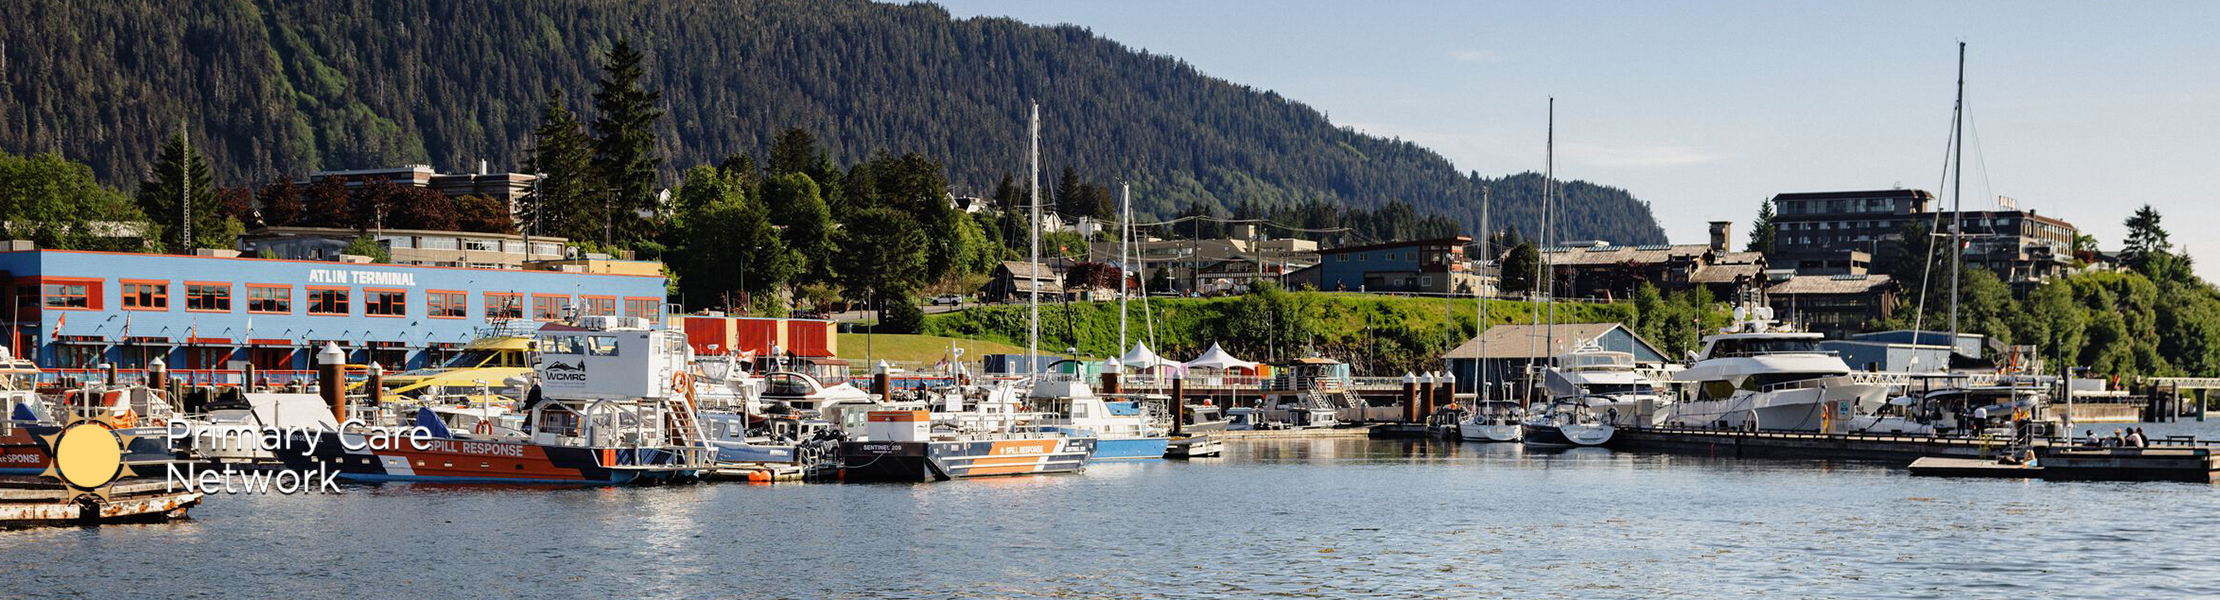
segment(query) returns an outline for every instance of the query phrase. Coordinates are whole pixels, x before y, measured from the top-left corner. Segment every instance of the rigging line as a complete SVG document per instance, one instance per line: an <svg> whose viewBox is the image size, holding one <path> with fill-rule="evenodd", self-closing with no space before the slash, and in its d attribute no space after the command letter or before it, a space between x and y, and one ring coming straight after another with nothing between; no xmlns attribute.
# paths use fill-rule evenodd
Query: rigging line
<svg viewBox="0 0 2220 600"><path fill-rule="evenodd" d="M1935 257L1936 237L1942 211L1937 208L1929 210L1930 226L1926 233L1928 239L1922 240L1927 251L1921 270L1922 274L1913 330L1915 347L1923 336L1922 329ZM1942 172L1936 189L1940 190L1947 185L1950 173L1950 157L1958 140L1955 131L1959 116L1958 111L1954 111L1952 121L1952 133L1946 137L1946 145L1942 161ZM1933 200L1939 204L1940 198L1934 196Z"/></svg>
<svg viewBox="0 0 2220 600"><path fill-rule="evenodd" d="M1965 119L1967 128L1971 135L1971 145L1975 151L1977 160L1976 164L1981 173L1982 185L1985 194L1993 201L2000 197L1994 193L1991 183L1990 174L1985 162L1985 155L1979 134L1977 124L1970 115L1970 100L1967 104ZM1994 227L1993 223L1989 225L1990 233L1994 233ZM1997 209L2002 209L2002 205L1998 205Z"/></svg>

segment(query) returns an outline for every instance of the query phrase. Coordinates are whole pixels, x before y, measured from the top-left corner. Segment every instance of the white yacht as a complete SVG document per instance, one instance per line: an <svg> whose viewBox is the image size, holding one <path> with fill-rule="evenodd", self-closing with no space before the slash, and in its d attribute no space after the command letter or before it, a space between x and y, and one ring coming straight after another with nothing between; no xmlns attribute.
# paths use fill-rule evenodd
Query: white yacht
<svg viewBox="0 0 2220 600"><path fill-rule="evenodd" d="M1661 423L1660 417L1666 414L1667 400L1659 394L1656 382L1637 371L1634 355L1629 352L1605 350L1593 339L1580 341L1574 350L1557 357L1555 366L1546 372L1544 384L1553 397L1584 396L1589 399L1588 405L1612 425L1648 427ZM1649 403L1644 411L1644 401Z"/></svg>
<svg viewBox="0 0 2220 600"><path fill-rule="evenodd" d="M1850 367L1834 353L1817 349L1821 334L1801 331L1773 321L1770 307L1736 308L1735 323L1718 334L1704 337L1704 348L1696 361L1675 375L1675 380L1691 385L1691 393L1667 409L1664 422L1671 425L1786 431L1818 431L1830 422L1828 408L1836 410L1832 422L1846 424L1851 415L1869 414L1885 405L1888 390L1884 385L1861 383L1852 377Z"/></svg>
<svg viewBox="0 0 2220 600"><path fill-rule="evenodd" d="M1522 434L1522 410L1516 402L1501 400L1475 401L1474 407L1458 425L1458 433L1463 441L1491 443L1520 441Z"/></svg>

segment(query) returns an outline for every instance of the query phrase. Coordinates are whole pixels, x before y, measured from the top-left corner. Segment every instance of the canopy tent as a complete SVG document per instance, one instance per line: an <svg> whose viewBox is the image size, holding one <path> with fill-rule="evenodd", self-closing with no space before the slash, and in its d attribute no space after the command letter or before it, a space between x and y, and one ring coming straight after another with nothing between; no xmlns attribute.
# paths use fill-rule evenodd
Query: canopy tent
<svg viewBox="0 0 2220 600"><path fill-rule="evenodd" d="M1118 359L1124 368L1150 373L1152 369L1167 368L1176 369L1180 367L1180 363L1165 359L1155 353L1144 344L1137 342L1133 348Z"/></svg>
<svg viewBox="0 0 2220 600"><path fill-rule="evenodd" d="M1224 351L1219 344L1214 343L1211 347L1194 359L1182 364L1183 368L1194 369L1209 369L1221 371L1235 369L1254 371L1261 363L1239 359Z"/></svg>

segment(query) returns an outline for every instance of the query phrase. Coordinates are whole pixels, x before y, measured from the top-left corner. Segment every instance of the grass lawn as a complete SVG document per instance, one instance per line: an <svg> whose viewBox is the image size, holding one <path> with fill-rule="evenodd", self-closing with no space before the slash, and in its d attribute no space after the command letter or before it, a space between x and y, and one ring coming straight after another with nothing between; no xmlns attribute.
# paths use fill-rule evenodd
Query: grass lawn
<svg viewBox="0 0 2220 600"><path fill-rule="evenodd" d="M974 361L984 354L1023 354L1026 350L1021 346L988 341L921 335L877 334L869 337L869 355L872 360L931 364L946 357L951 344L964 350L964 361ZM860 364L867 356L866 333L840 333L838 337L839 356Z"/></svg>

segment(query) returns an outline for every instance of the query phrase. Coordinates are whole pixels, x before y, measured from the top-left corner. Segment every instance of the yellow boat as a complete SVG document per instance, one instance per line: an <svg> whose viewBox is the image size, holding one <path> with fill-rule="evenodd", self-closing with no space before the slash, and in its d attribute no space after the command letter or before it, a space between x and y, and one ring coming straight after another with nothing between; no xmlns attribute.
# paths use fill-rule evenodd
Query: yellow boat
<svg viewBox="0 0 2220 600"><path fill-rule="evenodd" d="M432 396L445 398L497 394L511 377L527 377L532 371L528 354L534 339L532 333L511 328L500 328L487 331L471 342L458 354L441 365L385 375L383 382L385 395Z"/></svg>

